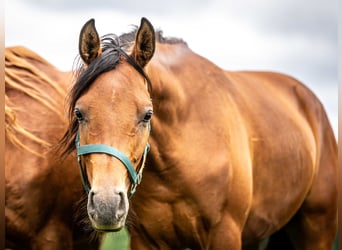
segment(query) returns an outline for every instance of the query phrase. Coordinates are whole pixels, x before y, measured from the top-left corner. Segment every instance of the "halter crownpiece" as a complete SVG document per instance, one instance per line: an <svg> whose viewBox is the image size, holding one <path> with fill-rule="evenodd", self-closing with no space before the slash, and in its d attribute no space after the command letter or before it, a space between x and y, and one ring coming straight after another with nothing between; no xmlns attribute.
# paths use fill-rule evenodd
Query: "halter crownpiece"
<svg viewBox="0 0 342 250"><path fill-rule="evenodd" d="M82 183L87 194L89 193L90 189L90 185L86 174L83 168L81 160L81 156L93 153L101 153L110 155L116 158L122 162L128 171L131 182L131 188L129 196L130 199L132 197L136 190L137 185L140 184L142 177L142 173L145 163L147 154L149 151L150 147L149 143L146 144L142 158L142 163L137 173L133 165L127 156L119 150L113 147L103 144L94 144L80 145L79 137L79 133L77 133L75 140L78 162L80 169ZM149 131L150 134L150 123L148 123Z"/></svg>

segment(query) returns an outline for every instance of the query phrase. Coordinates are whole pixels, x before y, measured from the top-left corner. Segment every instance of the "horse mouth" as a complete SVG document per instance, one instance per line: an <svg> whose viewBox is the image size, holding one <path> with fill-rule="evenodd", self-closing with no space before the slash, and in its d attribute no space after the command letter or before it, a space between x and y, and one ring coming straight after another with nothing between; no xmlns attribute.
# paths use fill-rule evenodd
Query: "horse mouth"
<svg viewBox="0 0 342 250"><path fill-rule="evenodd" d="M123 219L116 223L101 223L97 222L93 219L90 216L90 219L92 226L96 231L101 232L115 232L120 231L123 227L124 229L125 223L125 219Z"/></svg>
<svg viewBox="0 0 342 250"><path fill-rule="evenodd" d="M94 227L95 230L99 232L105 232L103 233L112 232L117 232L123 229L125 227L123 226L115 228L98 228Z"/></svg>
<svg viewBox="0 0 342 250"><path fill-rule="evenodd" d="M103 232L117 232L123 229L121 228L123 227L117 229L103 230L98 230L96 231Z"/></svg>

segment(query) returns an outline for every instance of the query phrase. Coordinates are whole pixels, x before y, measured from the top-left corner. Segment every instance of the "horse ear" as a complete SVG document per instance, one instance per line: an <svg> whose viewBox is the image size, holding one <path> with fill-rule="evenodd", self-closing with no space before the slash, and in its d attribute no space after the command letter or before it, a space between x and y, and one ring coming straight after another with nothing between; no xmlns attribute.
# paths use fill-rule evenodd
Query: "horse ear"
<svg viewBox="0 0 342 250"><path fill-rule="evenodd" d="M153 27L149 21L145 18L144 17L141 19L141 23L136 35L135 42L132 54L132 56L141 67L143 67L147 65L147 64L151 59L154 53L155 49L155 32Z"/></svg>
<svg viewBox="0 0 342 250"><path fill-rule="evenodd" d="M83 61L86 65L88 65L98 57L101 53L102 52L101 47L100 39L95 27L95 23L94 19L90 19L89 21L85 23L81 30L79 40L79 53Z"/></svg>

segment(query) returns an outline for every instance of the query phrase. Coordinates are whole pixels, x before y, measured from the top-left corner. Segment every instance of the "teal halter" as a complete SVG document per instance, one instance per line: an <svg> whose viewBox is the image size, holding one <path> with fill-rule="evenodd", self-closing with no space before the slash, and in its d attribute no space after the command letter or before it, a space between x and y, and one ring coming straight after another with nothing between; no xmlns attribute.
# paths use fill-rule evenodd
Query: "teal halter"
<svg viewBox="0 0 342 250"><path fill-rule="evenodd" d="M142 162L140 168L137 172L128 157L123 153L117 149L107 145L103 144L89 144L80 146L79 133L77 133L75 140L76 148L77 152L78 162L80 169L82 183L87 194L89 193L90 189L90 185L86 174L83 168L81 160L81 156L93 153L101 153L110 155L120 160L124 165L127 168L131 182L131 188L129 198L135 193L137 185L140 184L142 177L142 173L146 159L146 156L149 151L150 147L149 143L146 144L142 158ZM150 133L150 122L149 125L148 123Z"/></svg>
<svg viewBox="0 0 342 250"><path fill-rule="evenodd" d="M103 144L92 144L84 145L80 146L79 133L77 133L76 136L75 141L79 166L81 175L82 183L87 194L89 193L90 189L90 185L86 174L82 167L81 156L93 153L101 153L110 155L120 160L124 165L127 168L131 182L131 188L129 198L135 193L137 185L140 184L142 177L142 173L146 159L146 156L149 151L150 147L148 143L146 144L142 158L142 162L138 172L137 172L127 156L123 153L117 149L107 145ZM146 79L149 92L151 87L151 82L149 78L144 71L141 66L139 66L135 60L128 55L125 51L119 47L115 49L117 49L137 71ZM148 126L149 134L151 129L150 122L148 122Z"/></svg>

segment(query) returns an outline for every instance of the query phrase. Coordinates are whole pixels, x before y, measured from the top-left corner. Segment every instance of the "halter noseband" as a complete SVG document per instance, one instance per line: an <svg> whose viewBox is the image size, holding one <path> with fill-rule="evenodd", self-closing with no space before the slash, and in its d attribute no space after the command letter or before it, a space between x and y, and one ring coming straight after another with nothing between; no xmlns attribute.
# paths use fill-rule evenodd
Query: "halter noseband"
<svg viewBox="0 0 342 250"><path fill-rule="evenodd" d="M128 157L123 153L119 150L113 147L103 144L94 144L80 145L79 137L79 133L77 133L75 141L77 153L78 162L80 169L82 183L87 194L89 193L90 189L90 185L86 174L83 168L81 160L81 156L93 153L101 153L113 156L122 162L127 169L131 182L131 188L129 198L135 193L137 185L140 184L142 178L142 174L146 159L146 156L149 151L150 147L149 143L146 144L142 158L141 166L137 172ZM149 131L150 133L150 123L148 123Z"/></svg>

